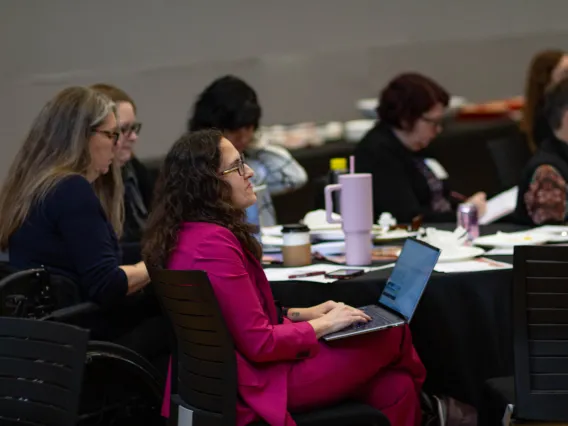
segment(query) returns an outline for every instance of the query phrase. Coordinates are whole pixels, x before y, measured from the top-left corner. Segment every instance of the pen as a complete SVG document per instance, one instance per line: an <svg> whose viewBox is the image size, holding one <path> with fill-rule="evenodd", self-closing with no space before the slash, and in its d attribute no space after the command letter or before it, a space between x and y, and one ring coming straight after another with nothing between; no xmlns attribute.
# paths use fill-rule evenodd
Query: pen
<svg viewBox="0 0 568 426"><path fill-rule="evenodd" d="M459 193L454 191L451 191L450 195L453 197L457 200L462 202L467 200L467 197L462 194Z"/></svg>
<svg viewBox="0 0 568 426"><path fill-rule="evenodd" d="M316 271L312 272L307 272L309 273L291 275L287 278L291 279L298 278L302 278L320 275L324 275L325 273L325 271Z"/></svg>

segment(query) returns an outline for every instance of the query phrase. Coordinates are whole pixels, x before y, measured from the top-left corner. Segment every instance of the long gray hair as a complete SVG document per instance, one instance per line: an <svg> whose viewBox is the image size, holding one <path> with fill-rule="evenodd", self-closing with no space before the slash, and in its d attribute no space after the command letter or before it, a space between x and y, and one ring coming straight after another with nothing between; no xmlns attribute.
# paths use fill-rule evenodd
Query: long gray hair
<svg viewBox="0 0 568 426"><path fill-rule="evenodd" d="M89 150L89 139L92 134L92 129L102 123L109 114L116 114L115 104L105 95L86 87L70 87L60 92L44 106L34 121L22 146L14 159L0 193L0 248L6 250L10 236L23 224L33 205L43 199L61 179L74 174L86 176L91 160ZM119 166L113 163L108 173L96 179L92 185L110 221L118 236L122 234L123 212L123 187Z"/></svg>

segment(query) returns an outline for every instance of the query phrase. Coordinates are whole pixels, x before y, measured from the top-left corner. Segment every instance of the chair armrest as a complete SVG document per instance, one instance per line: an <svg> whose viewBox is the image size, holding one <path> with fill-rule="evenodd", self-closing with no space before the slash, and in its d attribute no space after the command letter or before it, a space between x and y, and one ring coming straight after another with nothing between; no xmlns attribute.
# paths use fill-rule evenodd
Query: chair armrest
<svg viewBox="0 0 568 426"><path fill-rule="evenodd" d="M92 302L84 302L64 308L56 310L40 319L46 321L67 322L66 323L70 322L74 323L81 318L83 318L100 311L100 306Z"/></svg>

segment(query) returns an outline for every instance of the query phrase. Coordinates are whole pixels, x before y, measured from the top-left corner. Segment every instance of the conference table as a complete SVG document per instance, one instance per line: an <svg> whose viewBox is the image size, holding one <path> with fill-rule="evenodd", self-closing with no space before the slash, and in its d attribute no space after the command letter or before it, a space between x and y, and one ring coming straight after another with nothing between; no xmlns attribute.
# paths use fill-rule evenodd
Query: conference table
<svg viewBox="0 0 568 426"><path fill-rule="evenodd" d="M480 408L483 400L483 384L489 378L513 374L511 310L512 268L481 272L443 273L433 273L411 323L414 344L429 374L424 389L435 394L445 394ZM353 306L361 306L376 303L392 268L373 271L353 279L324 284L315 282L299 281L270 282L274 296L284 307L308 307L329 300L340 301ZM492 234L500 230L506 232L520 230L519 226L508 224L495 224L481 228L482 235ZM488 256L497 261L512 263L512 256ZM454 224L435 226L440 229L454 228Z"/></svg>

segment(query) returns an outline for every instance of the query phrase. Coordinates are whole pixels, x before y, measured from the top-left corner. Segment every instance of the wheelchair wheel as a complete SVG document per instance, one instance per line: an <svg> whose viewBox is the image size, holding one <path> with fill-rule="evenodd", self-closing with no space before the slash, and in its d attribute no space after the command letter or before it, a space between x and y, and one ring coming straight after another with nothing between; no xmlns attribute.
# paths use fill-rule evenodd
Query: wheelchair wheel
<svg viewBox="0 0 568 426"><path fill-rule="evenodd" d="M144 426L158 426L165 425L166 421L160 415L164 385L164 378L149 361L128 348L108 342L96 341L90 341L88 347L86 364L84 374L78 425L83 426L127 426L131 425Z"/></svg>

